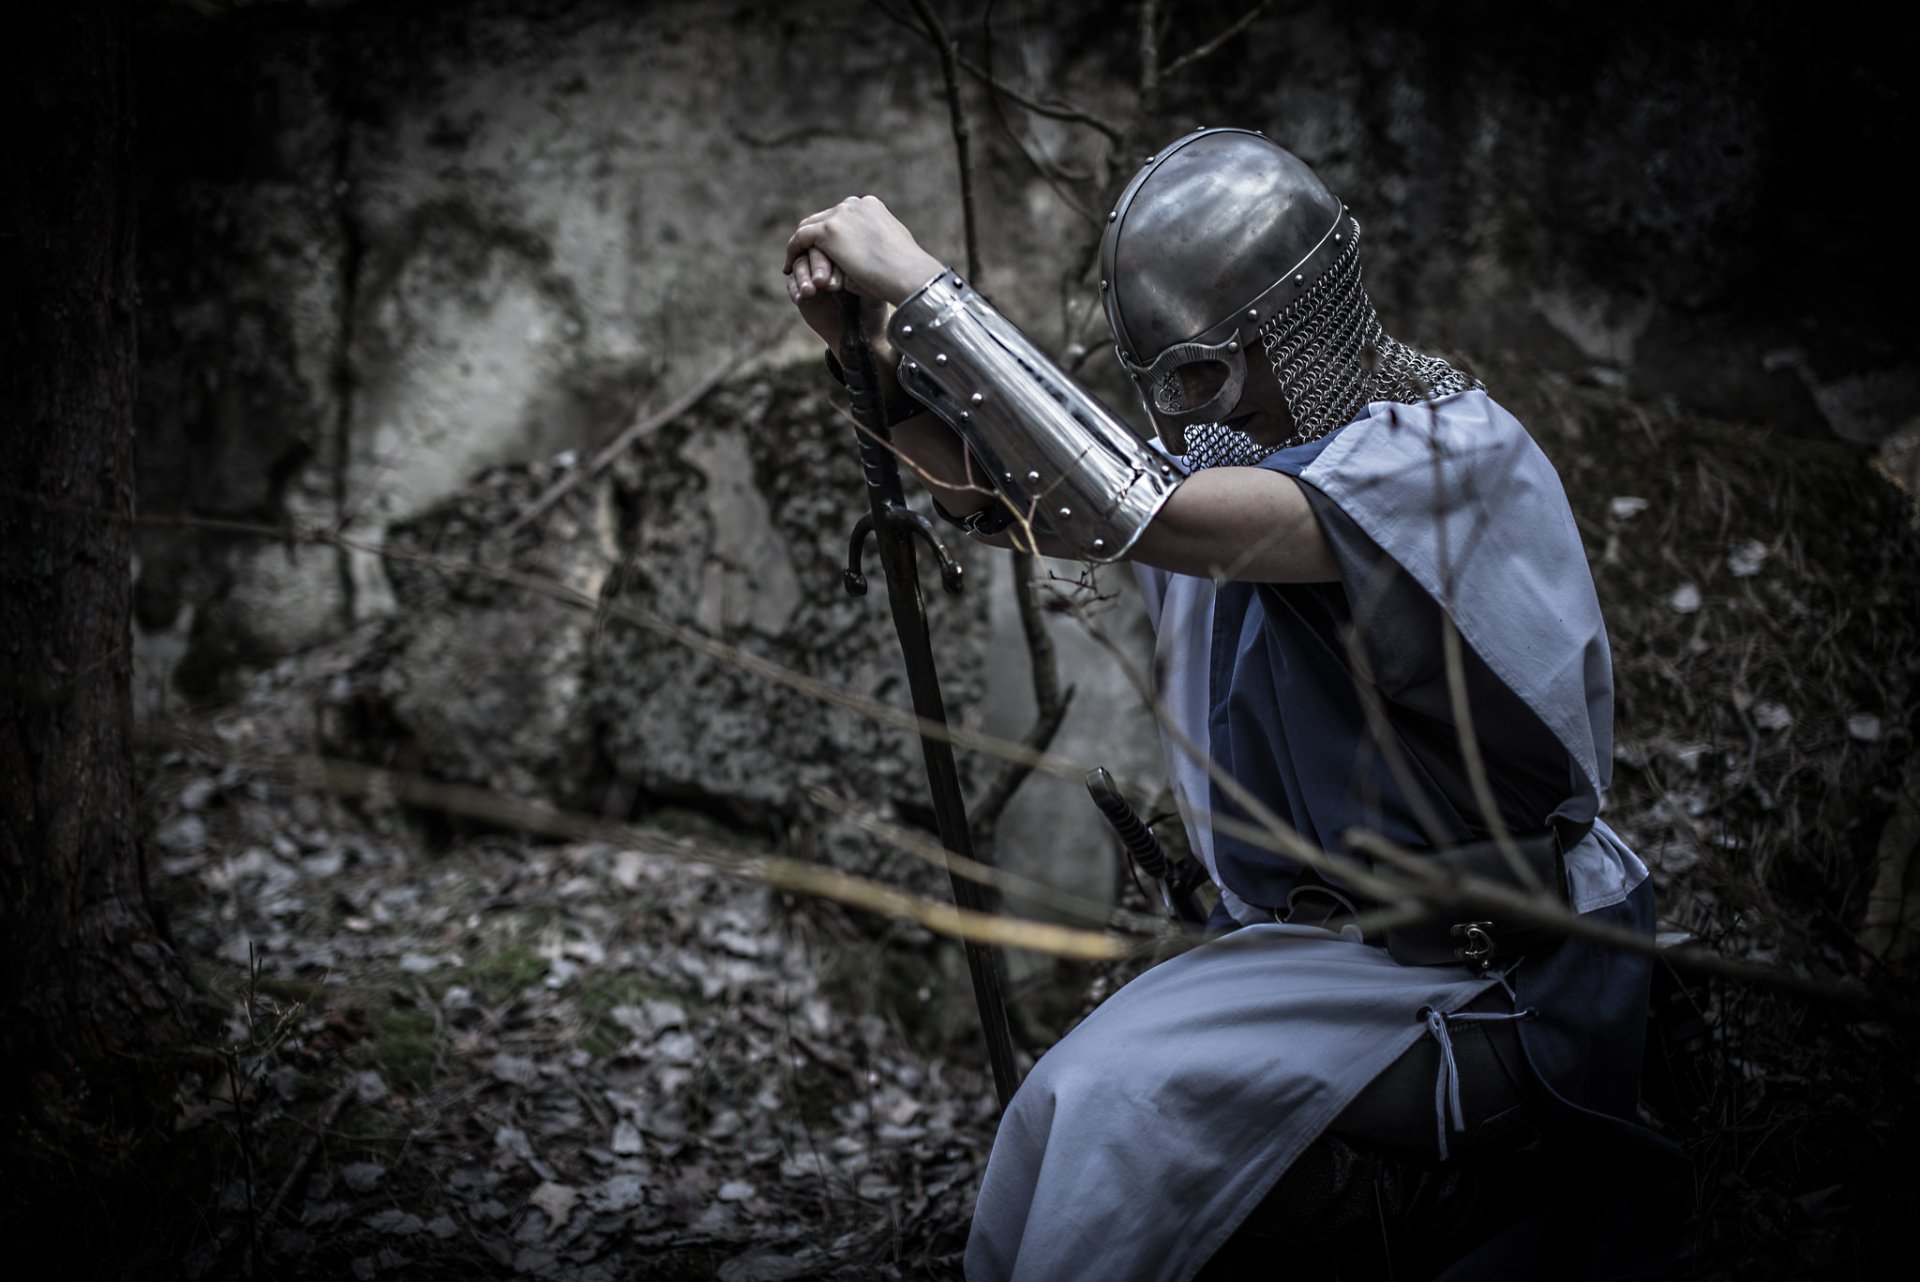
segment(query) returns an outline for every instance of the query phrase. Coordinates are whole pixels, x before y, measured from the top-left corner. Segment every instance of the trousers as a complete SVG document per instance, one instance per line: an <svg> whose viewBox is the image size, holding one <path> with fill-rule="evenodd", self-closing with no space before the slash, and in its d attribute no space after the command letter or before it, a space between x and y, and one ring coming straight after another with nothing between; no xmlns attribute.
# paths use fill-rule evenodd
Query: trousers
<svg viewBox="0 0 1920 1282"><path fill-rule="evenodd" d="M1432 1272L1526 1203L1525 1175L1510 1156L1536 1136L1537 1090L1512 1021L1462 1022L1451 1031L1465 1127L1452 1133L1444 1162L1436 1138L1434 1085L1443 1049L1433 1038L1422 1039L1377 1077L1288 1169L1237 1232L1197 1276L1203 1282L1271 1273L1279 1251L1293 1270L1310 1266L1326 1278L1418 1277ZM1511 997L1498 986L1467 1005L1466 1012L1489 1014L1511 1013Z"/></svg>

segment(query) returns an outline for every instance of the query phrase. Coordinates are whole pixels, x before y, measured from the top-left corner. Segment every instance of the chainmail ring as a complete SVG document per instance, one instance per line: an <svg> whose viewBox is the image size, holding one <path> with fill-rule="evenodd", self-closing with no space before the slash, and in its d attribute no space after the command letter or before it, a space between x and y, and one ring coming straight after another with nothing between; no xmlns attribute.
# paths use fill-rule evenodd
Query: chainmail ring
<svg viewBox="0 0 1920 1282"><path fill-rule="evenodd" d="M1279 444L1264 445L1221 423L1188 428L1186 462L1190 468L1252 465L1279 449L1314 441L1353 420L1364 406L1374 400L1413 404L1484 386L1442 359L1419 352L1385 333L1362 282L1356 233L1330 267L1300 297L1260 326L1256 336L1298 430ZM1156 399L1178 395L1176 369L1163 376L1155 388Z"/></svg>

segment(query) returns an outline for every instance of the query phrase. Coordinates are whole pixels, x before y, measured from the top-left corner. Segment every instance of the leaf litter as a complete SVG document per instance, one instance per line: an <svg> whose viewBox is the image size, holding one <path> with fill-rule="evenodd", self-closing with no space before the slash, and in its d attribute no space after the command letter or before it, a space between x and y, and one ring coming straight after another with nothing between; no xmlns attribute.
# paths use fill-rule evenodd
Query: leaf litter
<svg viewBox="0 0 1920 1282"><path fill-rule="evenodd" d="M252 1162L264 1170L296 1157L315 1124L316 1101L343 1089L346 1103L261 1237L256 1267L277 1277L426 1278L492 1276L595 1282L636 1275L749 1278L954 1277L997 1112L983 1067L915 1048L889 1020L833 996L808 914L837 912L669 858L595 843L545 846L498 834L481 834L428 854L398 815L285 788L193 750L171 750L157 773L175 784L162 878L182 950L223 971L235 1044L249 1048L240 1100L195 1100L207 1118L247 1112ZM248 1204L242 1189L214 1206L231 1241ZM217 1278L231 1251L200 1250L193 1277ZM273 1017L288 1024L277 1042L247 1036Z"/></svg>

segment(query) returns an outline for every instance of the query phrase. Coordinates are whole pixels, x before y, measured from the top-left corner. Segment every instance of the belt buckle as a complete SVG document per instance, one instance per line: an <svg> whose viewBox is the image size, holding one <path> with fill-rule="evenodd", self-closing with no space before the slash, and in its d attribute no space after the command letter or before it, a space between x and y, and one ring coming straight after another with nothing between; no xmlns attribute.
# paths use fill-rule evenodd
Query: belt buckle
<svg viewBox="0 0 1920 1282"><path fill-rule="evenodd" d="M1483 969L1489 965L1497 946L1492 932L1493 924L1490 920L1454 923L1449 930L1452 936L1465 939L1464 945L1456 949L1457 956Z"/></svg>

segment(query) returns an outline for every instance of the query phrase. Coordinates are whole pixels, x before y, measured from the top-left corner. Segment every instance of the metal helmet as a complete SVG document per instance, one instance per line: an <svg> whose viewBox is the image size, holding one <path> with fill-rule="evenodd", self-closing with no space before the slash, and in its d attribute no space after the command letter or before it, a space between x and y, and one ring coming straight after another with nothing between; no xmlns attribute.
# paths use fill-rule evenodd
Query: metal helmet
<svg viewBox="0 0 1920 1282"><path fill-rule="evenodd" d="M1196 465L1252 462L1278 448L1315 439L1352 420L1370 399L1419 400L1479 386L1444 362L1408 348L1385 335L1360 278L1358 222L1305 163L1256 131L1201 128L1151 158L1126 187L1109 219L1101 247L1101 290L1116 349L1164 443ZM1234 413L1246 388L1248 348L1256 350L1278 383L1297 430L1288 441L1262 446L1220 424ZM1217 364L1220 380L1195 381L1211 393L1190 400L1180 369L1200 362Z"/></svg>

